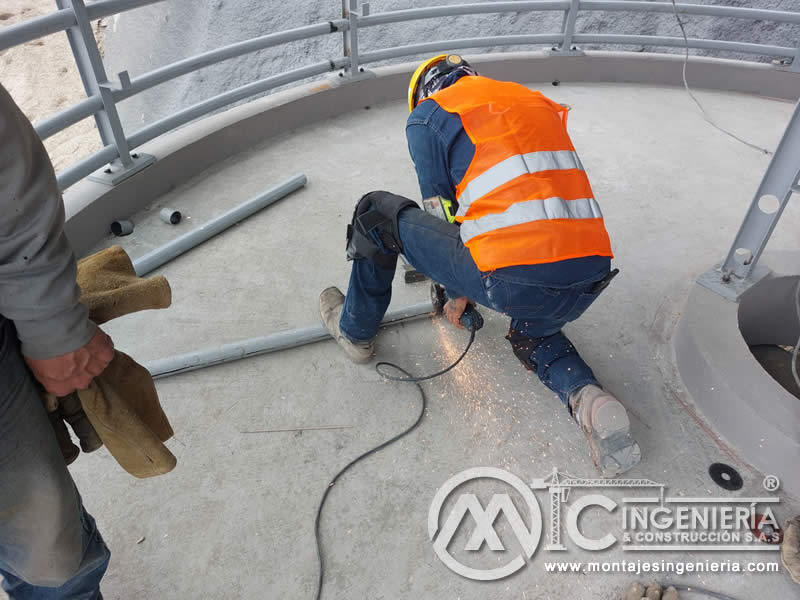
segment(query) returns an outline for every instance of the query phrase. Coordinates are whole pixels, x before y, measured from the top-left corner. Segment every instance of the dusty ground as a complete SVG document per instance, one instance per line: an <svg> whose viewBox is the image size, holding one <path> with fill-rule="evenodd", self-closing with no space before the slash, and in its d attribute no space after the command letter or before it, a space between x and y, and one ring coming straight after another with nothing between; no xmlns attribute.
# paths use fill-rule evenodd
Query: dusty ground
<svg viewBox="0 0 800 600"><path fill-rule="evenodd" d="M9 92L32 122L63 109L85 97L79 74L65 34L62 32L0 52L0 82ZM57 171L99 149L101 145L94 121L91 117L45 140L45 145ZM0 25L5 26L55 11L54 0L3 0L0 4ZM94 23L95 34L101 47L104 39L104 24Z"/></svg>

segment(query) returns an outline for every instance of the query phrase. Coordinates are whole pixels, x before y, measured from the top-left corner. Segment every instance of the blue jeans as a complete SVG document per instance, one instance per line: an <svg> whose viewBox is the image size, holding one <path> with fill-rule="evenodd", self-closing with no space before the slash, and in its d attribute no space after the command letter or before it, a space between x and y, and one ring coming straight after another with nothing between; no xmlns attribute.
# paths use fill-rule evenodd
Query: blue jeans
<svg viewBox="0 0 800 600"><path fill-rule="evenodd" d="M36 386L22 359L13 324L0 316L0 573L3 577L2 587L12 600L97 600L102 598L99 585L108 565L110 553L97 529L94 519L86 511L66 466Z"/></svg>
<svg viewBox="0 0 800 600"><path fill-rule="evenodd" d="M526 367L536 371L541 381L567 404L570 393L588 384L598 384L593 373L561 330L566 323L577 319L598 296L591 288L608 274L610 263L608 258L594 257L544 265L527 265L502 268L489 272L480 271L460 238L458 226L446 222L415 208L407 208L399 214L398 225L404 256L415 269L444 286L451 297L465 296L479 304L511 317L509 336L514 351ZM367 259L354 260L340 323L340 330L354 342L373 339L390 302L395 268L382 268Z"/></svg>

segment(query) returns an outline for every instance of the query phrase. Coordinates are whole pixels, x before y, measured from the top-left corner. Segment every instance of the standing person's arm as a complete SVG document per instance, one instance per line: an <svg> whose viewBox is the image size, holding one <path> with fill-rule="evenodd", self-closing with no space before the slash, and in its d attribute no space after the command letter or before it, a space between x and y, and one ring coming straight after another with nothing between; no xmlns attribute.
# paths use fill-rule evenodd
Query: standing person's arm
<svg viewBox="0 0 800 600"><path fill-rule="evenodd" d="M87 308L79 302L80 290L76 282L76 260L63 230L64 208L51 163L41 142L31 125L4 88L0 85L0 315L14 321L26 360L34 375L52 394L61 395L87 387L92 378L102 372L113 357L113 345L109 337L89 320Z"/></svg>

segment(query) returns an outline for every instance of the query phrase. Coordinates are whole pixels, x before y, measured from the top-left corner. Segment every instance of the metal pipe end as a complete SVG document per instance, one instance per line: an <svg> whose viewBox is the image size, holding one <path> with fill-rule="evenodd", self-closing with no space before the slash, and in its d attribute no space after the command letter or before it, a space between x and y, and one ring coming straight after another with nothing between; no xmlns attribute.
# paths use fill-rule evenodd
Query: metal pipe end
<svg viewBox="0 0 800 600"><path fill-rule="evenodd" d="M182 212L173 209L165 207L160 211L159 215L161 220L167 224L176 225L181 221L182 217Z"/></svg>
<svg viewBox="0 0 800 600"><path fill-rule="evenodd" d="M119 237L128 235L132 233L134 229L134 226L132 222L128 220L116 220L111 223L110 228L112 234Z"/></svg>

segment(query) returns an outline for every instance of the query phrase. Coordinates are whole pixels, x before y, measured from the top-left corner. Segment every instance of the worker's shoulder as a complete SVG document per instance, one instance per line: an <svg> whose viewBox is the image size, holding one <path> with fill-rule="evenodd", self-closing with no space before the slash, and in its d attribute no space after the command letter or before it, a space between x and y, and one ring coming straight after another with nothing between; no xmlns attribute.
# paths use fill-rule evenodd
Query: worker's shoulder
<svg viewBox="0 0 800 600"><path fill-rule="evenodd" d="M416 106L407 119L406 128L412 127L416 129L429 129L441 135L456 134L462 129L462 124L461 119L458 114L450 113L444 110L434 99L430 98L421 102Z"/></svg>

